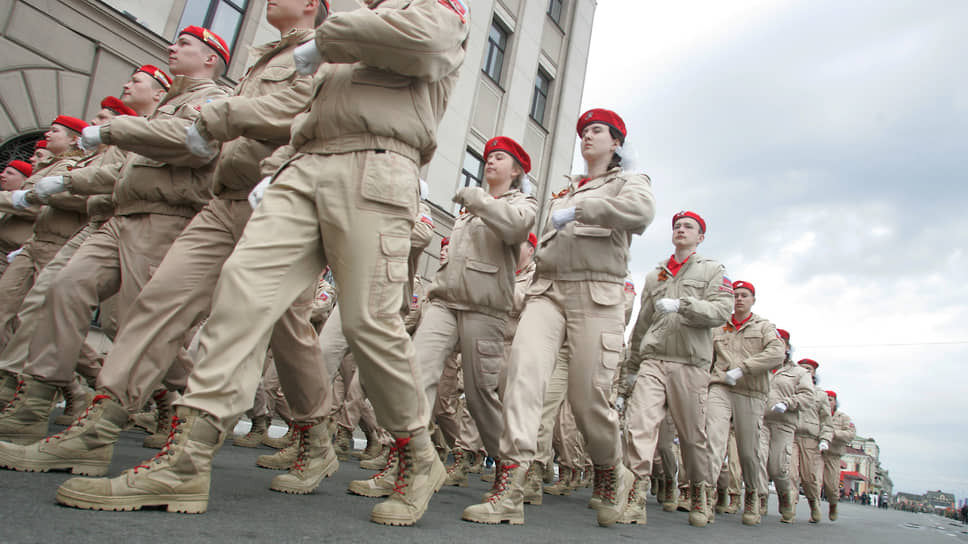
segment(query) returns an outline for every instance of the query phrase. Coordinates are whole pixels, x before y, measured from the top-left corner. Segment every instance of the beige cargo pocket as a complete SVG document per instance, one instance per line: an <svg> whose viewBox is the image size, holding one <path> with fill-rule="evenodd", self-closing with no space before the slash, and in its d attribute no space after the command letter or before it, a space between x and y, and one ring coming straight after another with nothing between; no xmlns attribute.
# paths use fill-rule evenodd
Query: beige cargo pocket
<svg viewBox="0 0 968 544"><path fill-rule="evenodd" d="M602 306L615 306L624 302L624 286L620 284L616 283L596 281L588 281L590 297L595 303Z"/></svg>
<svg viewBox="0 0 968 544"><path fill-rule="evenodd" d="M367 151L360 188L359 208L363 209L413 219L416 214L418 199L418 169L414 162L400 154L388 151Z"/></svg>
<svg viewBox="0 0 968 544"><path fill-rule="evenodd" d="M504 359L504 347L503 340L476 340L477 362L475 370L475 375L478 389L482 391L493 391L498 388L501 369Z"/></svg>
<svg viewBox="0 0 968 544"><path fill-rule="evenodd" d="M410 248L410 237L381 234L380 254L374 271L373 284L370 299L370 310L373 315L384 316L398 315L403 304L404 286L408 279L408 264L407 259Z"/></svg>
<svg viewBox="0 0 968 544"><path fill-rule="evenodd" d="M601 334L602 354L602 365L595 379L595 385L602 388L610 390L620 361L624 340L622 333L618 332L604 332Z"/></svg>

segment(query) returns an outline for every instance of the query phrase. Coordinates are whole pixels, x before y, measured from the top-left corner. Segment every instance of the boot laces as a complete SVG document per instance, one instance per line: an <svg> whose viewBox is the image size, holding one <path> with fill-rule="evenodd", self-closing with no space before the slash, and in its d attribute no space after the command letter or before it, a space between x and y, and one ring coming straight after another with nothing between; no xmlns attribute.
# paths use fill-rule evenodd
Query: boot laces
<svg viewBox="0 0 968 544"><path fill-rule="evenodd" d="M460 449L456 449L454 452L454 462L448 469L447 473L450 475L458 471L462 464L464 456L464 450Z"/></svg>
<svg viewBox="0 0 968 544"><path fill-rule="evenodd" d="M138 465L133 470L136 474L140 468L150 469L152 463L157 463L161 462L162 458L166 457L170 454L173 443L177 434L181 433L180 424L183 420L181 420L174 414L171 419L171 424L169 434L166 442L159 453L154 456L153 458Z"/></svg>
<svg viewBox="0 0 968 544"><path fill-rule="evenodd" d="M111 398L107 395L97 395L82 413L66 428L60 432L45 438L45 442L50 442L51 439L61 439L71 430L75 428L82 428L88 419L88 416L92 409L99 405L101 400Z"/></svg>
<svg viewBox="0 0 968 544"><path fill-rule="evenodd" d="M410 441L410 437L405 438L399 438L395 441L398 453L398 470L394 488L394 492L403 495L405 489L409 484L407 480L409 476L408 471L412 462L411 458L412 454L411 448L408 447Z"/></svg>
<svg viewBox="0 0 968 544"><path fill-rule="evenodd" d="M604 500L608 500L614 502L616 486L616 471L614 467L599 468L595 467L595 481L596 489L599 489L599 496Z"/></svg>
<svg viewBox="0 0 968 544"><path fill-rule="evenodd" d="M15 403L22 393L25 384L24 380L18 378L17 382L17 386L13 396L6 406L0 413L3 414L13 410L15 406Z"/></svg>
<svg viewBox="0 0 968 544"><path fill-rule="evenodd" d="M313 427L309 424L304 426L299 426L295 428L294 436L298 434L299 440L299 447L297 455L291 467L292 471L301 471L305 466L308 455L309 435L309 430Z"/></svg>
<svg viewBox="0 0 968 544"><path fill-rule="evenodd" d="M396 443L393 443L390 447L387 457L387 461L383 468L373 476L370 479L376 480L384 477L391 469L394 465L396 459L398 455L398 451Z"/></svg>
<svg viewBox="0 0 968 544"><path fill-rule="evenodd" d="M497 472L495 476L495 480L492 489L492 493L486 498L489 502L493 503L499 500L501 495L505 492L510 484L511 471L519 466L518 464L502 464L497 467Z"/></svg>

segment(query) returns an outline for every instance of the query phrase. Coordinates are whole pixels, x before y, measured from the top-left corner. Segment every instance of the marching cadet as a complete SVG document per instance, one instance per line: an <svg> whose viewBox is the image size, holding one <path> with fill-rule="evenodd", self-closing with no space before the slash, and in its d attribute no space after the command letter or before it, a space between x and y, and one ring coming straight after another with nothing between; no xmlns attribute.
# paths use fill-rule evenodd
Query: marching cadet
<svg viewBox="0 0 968 544"><path fill-rule="evenodd" d="M54 176L48 176L40 180L35 190L39 197L47 199L52 195L48 190L61 184L70 187L74 194L89 195L87 202L88 224L76 232L38 276L17 314L20 326L0 356L0 377L4 378L0 390L0 401L11 399L17 383L16 376L21 373L27 360L30 342L38 326L47 326L41 309L54 279L86 239L114 214L112 194L117 177L126 155L115 146L108 146L105 151L89 155L83 161L87 164ZM150 65L144 65L137 69L124 86L121 100L109 97L102 102L101 118L115 114L147 116L152 113L170 86L170 78L162 70ZM98 355L85 343L82 347L79 365L96 360L98 368L102 364ZM72 400L74 395L68 394L67 400Z"/></svg>
<svg viewBox="0 0 968 544"><path fill-rule="evenodd" d="M10 261L14 259L23 245L31 236L36 215L32 209L22 216L17 209L11 207L6 207L4 212L0 217L0 277L6 269ZM12 160L0 172L0 198L5 198L8 193L21 189L26 181L32 175L33 167L30 163L19 160Z"/></svg>
<svg viewBox="0 0 968 544"><path fill-rule="evenodd" d="M564 347L569 353L568 395L578 427L587 440L587 449L595 465L595 486L601 490L602 504L596 513L600 526L614 525L625 506L634 479L623 464L618 415L609 402L611 386L623 345L623 292L632 235L643 233L654 216L654 200L648 176L622 171L619 151L627 135L624 121L612 110L594 109L584 113L576 123L587 174L571 177L568 186L551 201L548 221L537 252L535 273L511 349L503 411L505 424L497 456L500 460L494 485L482 503L465 508L463 519L484 523L524 523L523 497L526 471L535 458L544 395L558 354Z"/></svg>
<svg viewBox="0 0 968 544"><path fill-rule="evenodd" d="M808 501L811 513L809 523L819 523L821 519L819 503L823 470L822 452L827 450L832 439L829 421L831 417L826 392L817 386L816 371L820 365L813 359L802 359L797 362L798 366L809 372L813 383L813 396L809 406L801 407L795 434L793 464L792 472L796 481L793 486L796 490L801 483Z"/></svg>
<svg viewBox="0 0 968 544"><path fill-rule="evenodd" d="M841 459L847 446L856 436L855 426L848 415L840 411L836 391L826 390L829 411L831 415L829 422L830 434L829 447L822 450L823 466L823 487L829 506L828 516L830 521L836 521L838 517L838 506L840 495L840 485Z"/></svg>
<svg viewBox="0 0 968 544"><path fill-rule="evenodd" d="M695 212L682 211L672 217L674 254L647 275L639 313L630 342L630 355L623 366L622 394L626 396L634 376L634 385L626 403L627 443L630 466L636 477L635 501L630 503L622 521L646 523L645 500L652 470L652 463L661 426L668 410L675 421L687 479L680 476L680 484L690 481L690 525L704 527L713 513L706 496L719 474L719 464L714 470L709 458L705 420L710 371L713 355L713 329L726 323L733 308L733 289L722 264L697 254L696 249L705 237L706 221Z"/></svg>
<svg viewBox="0 0 968 544"><path fill-rule="evenodd" d="M211 159L193 156L183 149L174 152L172 142L184 142L185 127L195 120L203 103L226 95L213 80L229 59L225 42L206 29L187 26L169 48L169 67L177 78L150 119L121 115L105 125L87 128L81 141L88 149L103 143L128 151L112 194L117 213L87 239L52 282L39 313L45 324L31 337L28 358L23 369L19 408L0 417L19 429L10 435L22 443L32 443L46 434L50 403L58 387L66 386L73 377L74 366L89 329L91 315L99 303L118 292L119 322L125 325L143 310L135 305L136 298L161 262L171 244L211 196L207 185L214 166ZM100 443L93 461L89 446L82 448L83 455L74 455L74 450L62 449L53 458L24 451L0 450L7 459L13 458L22 463L63 463L61 456L80 459L88 472L103 473L108 466L116 433L106 446ZM78 198L67 192L66 182L48 190L50 203L59 198ZM128 415L122 406L115 404L111 414L121 422L111 429L119 432ZM94 402L105 400L100 394ZM166 366L175 358L167 357Z"/></svg>
<svg viewBox="0 0 968 544"><path fill-rule="evenodd" d="M47 149L47 139L41 139L36 142L34 152L29 160L34 170L47 166L54 157L54 153Z"/></svg>
<svg viewBox="0 0 968 544"><path fill-rule="evenodd" d="M794 437L800 412L811 408L813 401L813 385L808 372L794 363L790 357L789 333L782 329L777 329L777 333L785 345L785 358L782 366L771 374L770 381L770 388L764 415L764 423L760 435L760 457L759 478L760 512L763 513L763 507L769 492L769 479L774 481L778 498L781 523L793 523L795 519L795 498L799 491L794 487L790 477Z"/></svg>
<svg viewBox="0 0 968 544"><path fill-rule="evenodd" d="M267 185L256 186L254 198L265 192L231 257L225 262L214 295L211 314L201 332L198 357L184 397L177 403L170 442L155 459L112 480L68 480L59 491L59 500L88 508L138 509L146 505L165 505L172 511L203 512L207 509L212 460L234 421L252 404L272 327L329 262L339 291L344 331L357 360L363 382L382 424L395 435L399 459L397 483L391 498L375 507L370 518L379 523L406 525L415 524L446 475L425 428L430 415L413 362L413 349L400 315L407 272L410 228L417 210L419 165L429 162L434 152L436 122L441 118L464 57L468 27L465 8L454 0L370 0L367 7L330 17L316 29L315 41L296 48L294 57L300 70L313 71L326 59L310 110L295 120L285 163Z"/></svg>
<svg viewBox="0 0 968 544"><path fill-rule="evenodd" d="M732 284L734 296L734 312L727 324L713 331L714 361L712 365L706 414L706 433L709 441L710 471L715 474L725 460L731 424L735 431L738 455L745 487L744 508L742 524L755 525L760 522L758 491L761 487L759 483L759 436L769 390L769 371L780 366L784 358L785 347L774 326L770 321L752 312L752 307L755 303L755 287L748 281L737 281Z"/></svg>
<svg viewBox="0 0 968 544"><path fill-rule="evenodd" d="M17 190L21 188L26 180L32 175L33 166L29 163L19 160L11 160L0 173L0 190L8 192Z"/></svg>

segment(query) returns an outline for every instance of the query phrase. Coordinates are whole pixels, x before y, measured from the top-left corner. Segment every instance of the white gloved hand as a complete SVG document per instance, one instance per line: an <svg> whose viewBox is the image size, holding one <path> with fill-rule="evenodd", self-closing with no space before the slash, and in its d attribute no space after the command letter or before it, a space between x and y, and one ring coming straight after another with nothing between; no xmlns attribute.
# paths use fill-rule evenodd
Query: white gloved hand
<svg viewBox="0 0 968 544"><path fill-rule="evenodd" d="M18 255L23 251L23 247L21 247L7 254L6 257L8 263L12 263L16 256Z"/></svg>
<svg viewBox="0 0 968 544"><path fill-rule="evenodd" d="M93 151L99 145L102 143L100 130L100 126L88 126L83 129L81 137L79 140L79 146L85 151Z"/></svg>
<svg viewBox="0 0 968 544"><path fill-rule="evenodd" d="M203 137L202 137L195 123L186 127L186 147L193 155L206 158L213 157L218 151L217 147Z"/></svg>
<svg viewBox="0 0 968 544"><path fill-rule="evenodd" d="M11 193L11 198L13 206L18 209L27 209L30 205L26 199L27 190L16 190Z"/></svg>
<svg viewBox="0 0 968 544"><path fill-rule="evenodd" d="M266 188L271 184L272 178L271 176L265 176L250 192L247 198L253 210L257 208L263 198Z"/></svg>
<svg viewBox="0 0 968 544"><path fill-rule="evenodd" d="M63 192L67 190L65 186L63 176L56 175L54 176L48 176L43 178L34 186L34 190L38 197L45 200L51 196L51 195Z"/></svg>
<svg viewBox="0 0 968 544"><path fill-rule="evenodd" d="M772 411L778 413L785 413L787 410L787 406L784 402L779 402L772 406Z"/></svg>
<svg viewBox="0 0 968 544"><path fill-rule="evenodd" d="M420 196L421 200L427 200L429 197L429 184L423 179L419 179L419 186Z"/></svg>
<svg viewBox="0 0 968 544"><path fill-rule="evenodd" d="M552 223L556 230L560 230L563 228L569 223L576 220L576 207L570 207L552 212Z"/></svg>
<svg viewBox="0 0 968 544"><path fill-rule="evenodd" d="M319 66L323 61L322 55L316 45L315 40L312 40L297 47L293 52L294 63L297 71L303 75L310 75L316 72Z"/></svg>
<svg viewBox="0 0 968 544"><path fill-rule="evenodd" d="M827 440L821 440L818 447L819 451L823 452L828 450L830 446Z"/></svg>
<svg viewBox="0 0 968 544"><path fill-rule="evenodd" d="M623 396L618 396L615 402L615 408L619 413L624 412L625 406L625 397Z"/></svg>
<svg viewBox="0 0 968 544"><path fill-rule="evenodd" d="M663 314L670 313L674 313L678 312L680 305L679 299L663 298L656 301L654 305L656 310Z"/></svg>
<svg viewBox="0 0 968 544"><path fill-rule="evenodd" d="M726 372L726 379L727 383L731 386L736 384L738 380L743 377L743 370L740 368L736 368L730 370Z"/></svg>

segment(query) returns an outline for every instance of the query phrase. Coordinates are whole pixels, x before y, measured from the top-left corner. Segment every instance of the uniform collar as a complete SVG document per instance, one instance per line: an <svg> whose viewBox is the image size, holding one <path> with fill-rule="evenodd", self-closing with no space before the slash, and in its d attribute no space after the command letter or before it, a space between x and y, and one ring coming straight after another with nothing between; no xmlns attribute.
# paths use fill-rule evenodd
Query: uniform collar
<svg viewBox="0 0 968 544"><path fill-rule="evenodd" d="M671 255L665 266L666 270L675 277L678 273L694 255L696 255L695 251L688 256L680 263L675 260L675 254Z"/></svg>

